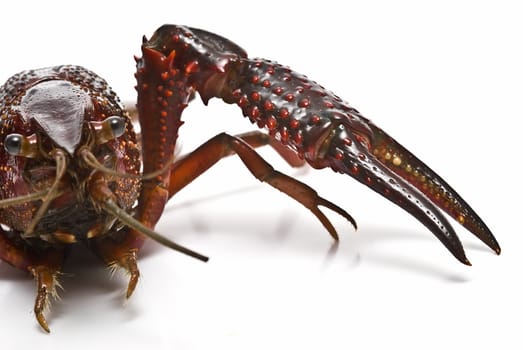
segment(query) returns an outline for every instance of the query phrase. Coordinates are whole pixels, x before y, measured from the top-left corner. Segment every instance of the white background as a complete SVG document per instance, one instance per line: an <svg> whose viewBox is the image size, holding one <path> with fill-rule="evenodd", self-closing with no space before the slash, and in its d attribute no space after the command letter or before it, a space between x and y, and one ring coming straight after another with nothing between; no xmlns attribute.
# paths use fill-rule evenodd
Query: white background
<svg viewBox="0 0 523 350"><path fill-rule="evenodd" d="M173 200L157 229L173 239L211 257L206 265L149 242L140 262L143 277L132 300L123 305L124 276L111 277L101 263L79 248L65 265L64 289L48 315L52 334L41 332L33 316L34 283L28 275L0 263L0 343L2 349L102 349L117 346L128 349L288 349L292 348L373 349L521 348L523 234L521 230L521 163L520 120L522 116L522 53L523 13L515 1L394 1L336 2L328 0L287 4L282 1L177 1L161 2L147 1L115 7L109 1L59 4L49 1L32 4L20 1L2 5L0 16L0 81L23 69L70 63L86 66L106 78L125 101L134 100L134 55L139 55L142 34L149 36L162 23L186 24L223 34L245 48L251 55L274 59L303 73L342 96L441 174L483 217L502 245L502 254L498 257L462 228L455 225L473 265L469 268L458 263L429 231L409 215L347 176L324 171L290 169L269 149L260 152L278 168L315 187L320 194L347 209L360 224L357 232L334 214L329 214L342 237L336 253L331 253L331 239L315 218L293 201L252 178L237 158L226 159L186 189ZM180 135L183 151L188 151L220 131L237 132L254 129L237 108L213 99L207 108L197 99L186 111Z"/></svg>

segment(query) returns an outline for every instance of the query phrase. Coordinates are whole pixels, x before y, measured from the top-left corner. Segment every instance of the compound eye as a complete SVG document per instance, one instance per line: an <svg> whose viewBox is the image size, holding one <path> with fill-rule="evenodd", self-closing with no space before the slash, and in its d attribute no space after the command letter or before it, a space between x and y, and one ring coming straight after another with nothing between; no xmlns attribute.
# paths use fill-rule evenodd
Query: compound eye
<svg viewBox="0 0 523 350"><path fill-rule="evenodd" d="M91 121L89 122L94 133L96 140L96 144L103 144L109 141L119 137L125 133L126 129L126 118L119 116L111 116L101 121Z"/></svg>
<svg viewBox="0 0 523 350"><path fill-rule="evenodd" d="M23 136L19 134L14 133L6 136L4 143L4 147L7 152L12 155L18 156L21 153L23 140Z"/></svg>
<svg viewBox="0 0 523 350"><path fill-rule="evenodd" d="M126 123L125 119L119 116L111 116L104 120L104 123L107 123L112 131L112 133L114 137L115 138L119 137L124 134L126 127Z"/></svg>
<svg viewBox="0 0 523 350"><path fill-rule="evenodd" d="M35 134L31 135L27 137L17 133L13 133L6 136L4 143L4 147L6 151L10 154L14 156L20 156L32 158L38 154L37 139Z"/></svg>

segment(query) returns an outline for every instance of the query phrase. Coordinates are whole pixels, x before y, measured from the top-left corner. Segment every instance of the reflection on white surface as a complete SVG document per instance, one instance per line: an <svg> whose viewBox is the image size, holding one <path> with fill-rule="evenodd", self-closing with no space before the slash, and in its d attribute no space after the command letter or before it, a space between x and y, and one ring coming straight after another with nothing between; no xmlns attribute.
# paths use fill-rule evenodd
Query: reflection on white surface
<svg viewBox="0 0 523 350"><path fill-rule="evenodd" d="M523 113L521 104L522 56L519 33L523 32L518 11L501 1L489 6L442 1L430 8L406 1L349 3L350 12L336 11L324 1L321 8L303 6L300 16L276 26L258 26L256 17L244 15L225 21L218 14L233 4L198 2L203 11L194 11L194 5L170 1L160 5L137 6L125 12L124 18L115 18L107 3L97 7L92 1L80 16L53 16L50 22L48 1L30 8L15 3L3 8L0 23L3 50L0 76L3 80L19 70L57 64L82 64L105 77L125 101L133 98L133 54L139 54L140 37L165 22L183 23L212 30L233 38L255 56L265 56L293 66L342 96L438 171L463 195L485 220L501 243L503 254L497 257L465 230L457 228L473 267L461 266L423 226L400 209L348 178L328 171L310 171L299 177L328 199L347 209L360 224L357 232L334 213L327 213L342 237L337 247L314 217L291 200L253 179L237 159L227 159L178 195L157 227L158 231L211 258L207 265L149 242L140 259L142 278L133 298L124 304L125 276L111 276L105 267L85 250L76 249L64 269L62 298L54 302L48 316L52 334L41 332L33 316L34 283L27 275L0 263L0 328L2 349L101 349L118 347L131 349L283 349L287 348L376 349L521 348L522 342L514 317L523 314L520 277L522 237L516 208L508 199L521 197L521 189L510 182L521 173L514 162L519 146L513 121ZM212 100L207 108L197 102L188 108L180 139L186 152L220 131L236 132L253 128L236 108ZM284 16L295 13L295 6L264 0L264 6ZM272 151L260 151L278 169L294 174Z"/></svg>
<svg viewBox="0 0 523 350"><path fill-rule="evenodd" d="M26 338L16 340L37 339L47 345L58 339L65 341L81 338L85 347L114 341L134 347L156 344L167 349L173 344L188 348L242 348L251 344L251 348L310 346L316 347L343 348L352 343L363 344L369 348L382 344L384 337L389 342L425 344L428 338L434 347L447 345L447 338L438 338L442 327L448 336L463 339L473 337L494 342L485 335L477 335L476 328L484 327L485 319L496 319L501 310L490 305L500 282L499 268L504 260L465 238L467 252L476 267L470 268L460 265L430 233L405 215L406 225L391 222L391 217L381 216L390 226L360 220L360 229L355 233L348 223L336 220L342 239L335 250L328 234L307 212L279 194L261 186L257 189L188 206L172 206L157 229L186 245L212 257L207 264L167 250L151 241L144 250L140 262L143 277L134 296L124 305L125 277L116 275L112 279L106 268L85 250L77 249L66 266L61 300L55 301L49 316L52 334L47 337L38 327L31 312L35 286L31 279L2 264L2 296L6 327L29 334ZM516 293L514 285L504 296ZM498 330L507 335L510 328ZM244 204L255 201L256 207ZM390 210L395 215L403 212Z"/></svg>

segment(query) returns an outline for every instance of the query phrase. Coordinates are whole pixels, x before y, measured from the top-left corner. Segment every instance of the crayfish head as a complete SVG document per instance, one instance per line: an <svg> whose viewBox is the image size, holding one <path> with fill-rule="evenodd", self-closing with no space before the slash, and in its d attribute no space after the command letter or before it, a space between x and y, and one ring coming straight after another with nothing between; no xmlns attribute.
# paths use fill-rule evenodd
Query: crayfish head
<svg viewBox="0 0 523 350"><path fill-rule="evenodd" d="M106 232L115 220L109 215L101 215L88 190L87 181L99 170L92 167L80 154L88 152L101 169L111 169L114 173L135 175L128 178L106 174L107 184L115 194L118 205L128 211L137 200L141 185L140 172L140 153L130 118L121 105L117 97L104 80L86 69L76 66L59 66L22 72L12 77L0 90L0 177L0 221L24 237L47 239L50 234L52 240L69 243L86 237L92 226L104 227Z"/></svg>

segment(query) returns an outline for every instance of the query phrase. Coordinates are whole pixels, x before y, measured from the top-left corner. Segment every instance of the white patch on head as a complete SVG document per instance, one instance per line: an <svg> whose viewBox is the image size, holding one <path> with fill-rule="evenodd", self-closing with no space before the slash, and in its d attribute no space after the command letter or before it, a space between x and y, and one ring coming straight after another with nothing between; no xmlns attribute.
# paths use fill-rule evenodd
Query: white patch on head
<svg viewBox="0 0 523 350"><path fill-rule="evenodd" d="M67 81L61 80L51 80L39 83L27 90L21 102L20 107L23 118L27 121L34 119L48 136L60 147L64 148L71 156L80 142L82 134L82 128L84 121L85 111L92 108L91 97L79 87Z"/></svg>

